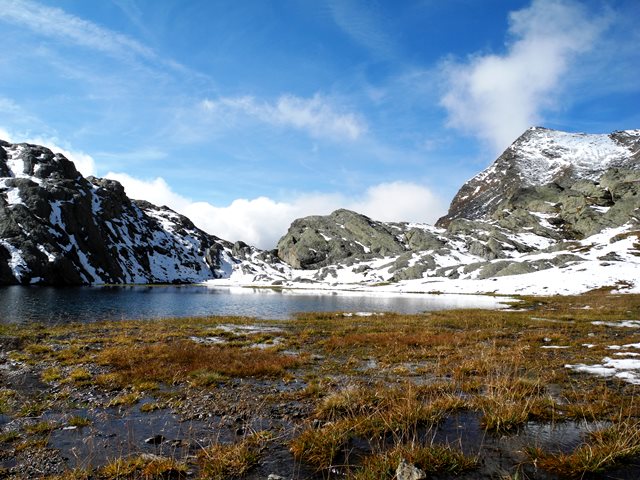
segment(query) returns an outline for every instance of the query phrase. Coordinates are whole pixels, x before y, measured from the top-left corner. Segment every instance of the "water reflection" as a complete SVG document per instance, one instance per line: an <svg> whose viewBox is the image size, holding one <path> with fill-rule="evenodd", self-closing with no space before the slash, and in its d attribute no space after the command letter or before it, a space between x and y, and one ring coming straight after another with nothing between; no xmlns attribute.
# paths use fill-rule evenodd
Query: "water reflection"
<svg viewBox="0 0 640 480"><path fill-rule="evenodd" d="M236 288L225 288L188 285L190 286L115 286L62 288L13 286L0 288L0 323L19 323L33 321L45 323L86 322L105 320L221 315L233 315L275 319L287 319L297 312L318 311L369 311L373 312L392 311L409 313L456 308L500 308L505 300L487 296L406 294L400 295L374 293L330 292Z"/></svg>

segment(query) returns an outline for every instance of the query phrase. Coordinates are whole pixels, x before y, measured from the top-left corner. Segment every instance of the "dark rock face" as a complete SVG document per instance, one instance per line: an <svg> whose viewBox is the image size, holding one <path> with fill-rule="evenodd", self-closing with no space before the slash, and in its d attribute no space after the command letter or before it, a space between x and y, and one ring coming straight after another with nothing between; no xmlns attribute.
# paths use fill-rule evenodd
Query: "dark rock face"
<svg viewBox="0 0 640 480"><path fill-rule="evenodd" d="M188 219L165 207L157 207L147 202L130 200L119 182L91 177L83 178L68 159L41 146L0 142L0 278L0 284L39 284L68 285L98 283L180 283L200 281L221 276L225 265L235 261L231 255L225 256L231 244L200 230Z"/></svg>

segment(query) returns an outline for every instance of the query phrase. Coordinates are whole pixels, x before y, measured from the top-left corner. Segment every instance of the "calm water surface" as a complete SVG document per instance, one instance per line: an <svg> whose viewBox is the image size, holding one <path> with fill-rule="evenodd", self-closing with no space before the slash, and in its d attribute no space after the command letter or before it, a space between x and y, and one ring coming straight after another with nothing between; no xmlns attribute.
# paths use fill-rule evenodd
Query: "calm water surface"
<svg viewBox="0 0 640 480"><path fill-rule="evenodd" d="M458 295L397 295L337 292L322 293L298 291L277 291L266 289L228 288L216 288L189 285L185 286L74 287L66 288L13 286L0 288L0 323L19 323L31 321L54 323L77 321L84 322L119 319L136 319L220 315L234 315L273 319L287 319L297 312L320 311L373 312L391 311L409 313L456 308L500 308L504 299L482 296Z"/></svg>

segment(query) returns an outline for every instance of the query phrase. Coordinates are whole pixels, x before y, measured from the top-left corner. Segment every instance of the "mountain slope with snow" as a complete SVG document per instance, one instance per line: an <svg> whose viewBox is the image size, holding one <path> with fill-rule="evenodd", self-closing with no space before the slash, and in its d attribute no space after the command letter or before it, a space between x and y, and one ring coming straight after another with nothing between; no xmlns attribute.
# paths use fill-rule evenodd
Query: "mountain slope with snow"
<svg viewBox="0 0 640 480"><path fill-rule="evenodd" d="M640 293L640 129L604 135L575 134L535 128L528 130L488 168L466 183L454 198L448 213L436 226L402 222L381 222L347 210L338 210L329 215L305 217L294 221L274 252L261 251L242 242L231 243L198 229L189 219L167 208L129 199L118 182L91 177L83 178L68 159L39 145L0 143L0 284L25 284L183 283L206 282L212 285L240 285L363 291L533 294L576 293L605 285Z"/></svg>
<svg viewBox="0 0 640 480"><path fill-rule="evenodd" d="M509 199L519 190L553 184L562 188L581 180L597 181L604 173L614 168L636 170L640 170L640 130L631 130L613 133L609 135L570 133L536 127L529 129L521 136L489 167L464 184L454 198L448 213L437 222L436 226L445 227L458 217L470 220L480 219L497 211L501 203Z"/></svg>
<svg viewBox="0 0 640 480"><path fill-rule="evenodd" d="M640 129L604 135L575 134L533 127L527 131L488 168L466 183L454 198L447 216L441 218L436 227L422 226L421 231L430 241L412 244L402 240L417 229L406 224L377 222L351 212L350 216L341 211L325 217L312 217L296 220L278 245L283 259L294 259L299 277L333 285L348 284L358 286L392 282L392 289L405 285L413 291L478 291L510 293L543 293L553 284L553 292L574 290L621 283L630 288L640 288L636 279L640 277ZM548 278L563 278L566 271L584 281L555 284ZM387 247L382 251L380 238L385 238Z"/></svg>
<svg viewBox="0 0 640 480"><path fill-rule="evenodd" d="M277 277L284 268L273 256L244 245L234 245L197 229L189 219L165 207L157 207L147 202L129 200L119 182L81 176L69 160L41 146L0 142L0 284L46 284L59 285L115 283L189 283L241 274L253 278L265 272L271 277Z"/></svg>

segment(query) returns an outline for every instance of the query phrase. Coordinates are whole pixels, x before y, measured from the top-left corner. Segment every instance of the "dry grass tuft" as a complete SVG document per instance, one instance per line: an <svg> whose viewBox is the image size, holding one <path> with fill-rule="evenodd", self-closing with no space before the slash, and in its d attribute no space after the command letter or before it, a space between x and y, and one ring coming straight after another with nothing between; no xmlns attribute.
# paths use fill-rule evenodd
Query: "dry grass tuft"
<svg viewBox="0 0 640 480"><path fill-rule="evenodd" d="M333 464L335 458L340 451L354 434L354 423L351 419L347 419L336 422L329 423L319 429L309 428L305 430L290 443L290 450L296 459L300 459L320 470L329 469Z"/></svg>
<svg viewBox="0 0 640 480"><path fill-rule="evenodd" d="M187 475L187 466L183 463L170 458L147 454L131 457L124 459L119 458L112 461L107 464L99 470L100 479L109 480L117 480L134 479L138 480L175 479L184 479Z"/></svg>
<svg viewBox="0 0 640 480"><path fill-rule="evenodd" d="M394 479L398 465L402 459L416 466L429 475L457 475L475 469L478 465L478 459L465 456L462 452L447 445L429 445L425 446L411 445L401 445L389 451L369 456L365 459L361 468L350 477L354 480L375 480Z"/></svg>
<svg viewBox="0 0 640 480"><path fill-rule="evenodd" d="M321 470L330 468L341 450L346 449L350 440L357 438L364 440L371 446L384 442L390 435L396 444L416 437L419 428L432 426L440 421L449 413L464 407L465 403L461 398L439 389L418 388L411 384L392 388L381 386L372 387L360 386L351 386L331 394L321 401L316 411L316 418L328 421L320 428L307 428L291 442L291 450L295 457L303 460Z"/></svg>
<svg viewBox="0 0 640 480"><path fill-rule="evenodd" d="M221 480L243 476L258 463L260 456L271 436L268 432L258 432L246 437L240 443L231 444L215 444L202 450L198 455L198 460L200 468L200 477L212 480Z"/></svg>

